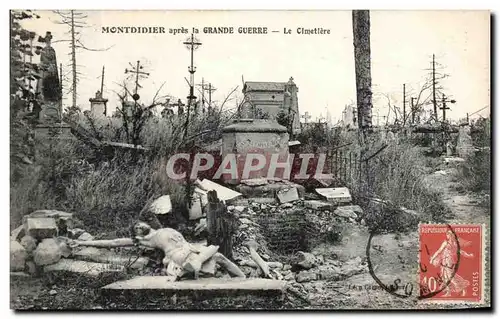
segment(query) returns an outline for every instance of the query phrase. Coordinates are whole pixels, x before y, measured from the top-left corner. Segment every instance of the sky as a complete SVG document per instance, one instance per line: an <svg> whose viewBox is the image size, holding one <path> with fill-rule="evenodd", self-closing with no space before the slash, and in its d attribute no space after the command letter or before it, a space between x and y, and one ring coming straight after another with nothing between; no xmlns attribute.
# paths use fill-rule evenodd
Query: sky
<svg viewBox="0 0 500 319"><path fill-rule="evenodd" d="M84 11L88 28L81 29L81 42L93 49L111 48L105 51L77 50L77 65L81 74L78 89L78 104L83 110L90 109L89 99L99 90L102 67L106 66L104 96L109 99L108 110L113 110L120 104L116 92L121 92L120 84L127 76L124 71L139 60L150 76L140 81L142 88L138 91L144 104L151 102L157 90L165 83L159 95L168 95L185 100L189 87L184 78L189 78L190 52L182 43L190 34L107 34L102 32L102 27L125 26L156 26L166 28L198 28L201 32L195 36L203 43L194 53L195 83L210 82L216 88L212 100L221 102L235 86L241 101L242 80L286 82L292 76L299 89L299 113L307 112L315 119L330 113L333 121L339 120L345 105L356 101L355 76L351 11L130 11ZM374 115L387 115L387 95L392 103L401 107L403 99L403 84L406 84L407 106L428 75L433 53L441 67L439 71L450 75L441 83L447 96L457 101L447 113L447 117L455 120L490 105L490 16L488 11L371 11L371 48ZM70 72L69 42L56 42L69 39L67 26L54 23L61 18L51 11L36 11L42 18L24 22L25 27L42 35L51 30L58 61L63 64L63 74ZM264 27L281 32L265 34L237 34L238 27ZM297 35L296 28L328 28L331 34L315 35ZM203 27L232 27L236 30L234 34L203 34ZM66 108L71 102L71 95L67 94L63 102ZM488 116L489 107L477 114ZM234 108L237 101L233 101L224 108ZM285 28L292 29L292 34L283 34Z"/></svg>

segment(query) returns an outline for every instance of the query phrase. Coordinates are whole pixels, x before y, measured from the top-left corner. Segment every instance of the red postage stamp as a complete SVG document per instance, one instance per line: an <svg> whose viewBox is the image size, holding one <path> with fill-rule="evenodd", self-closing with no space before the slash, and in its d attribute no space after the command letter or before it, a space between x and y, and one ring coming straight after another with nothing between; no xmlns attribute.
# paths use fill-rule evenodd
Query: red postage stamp
<svg viewBox="0 0 500 319"><path fill-rule="evenodd" d="M455 303L482 303L484 299L484 272L485 226L480 224L455 224L451 225L439 224L420 224L419 229L419 240L420 244L419 257L419 270L420 300L428 302Z"/></svg>

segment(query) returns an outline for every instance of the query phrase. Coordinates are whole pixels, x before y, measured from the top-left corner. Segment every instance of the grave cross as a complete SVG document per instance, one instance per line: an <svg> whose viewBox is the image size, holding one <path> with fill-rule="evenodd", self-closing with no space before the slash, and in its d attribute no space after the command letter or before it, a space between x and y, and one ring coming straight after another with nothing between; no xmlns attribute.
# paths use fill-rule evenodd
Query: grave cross
<svg viewBox="0 0 500 319"><path fill-rule="evenodd" d="M139 86L140 88L139 81L139 75L142 75L149 76L150 74L146 72L141 71L142 68L143 70L143 66L140 66L140 62L138 59L137 64L136 68L129 63L131 65L132 69L125 69L125 73L135 73L136 75L135 86L136 84L135 89L134 96L136 96L138 91ZM138 98L134 98L134 100L138 100Z"/></svg>
<svg viewBox="0 0 500 319"><path fill-rule="evenodd" d="M311 117L308 112L305 112L304 115L303 115L300 117L304 119L304 123L305 123L307 124L309 119L311 118Z"/></svg>

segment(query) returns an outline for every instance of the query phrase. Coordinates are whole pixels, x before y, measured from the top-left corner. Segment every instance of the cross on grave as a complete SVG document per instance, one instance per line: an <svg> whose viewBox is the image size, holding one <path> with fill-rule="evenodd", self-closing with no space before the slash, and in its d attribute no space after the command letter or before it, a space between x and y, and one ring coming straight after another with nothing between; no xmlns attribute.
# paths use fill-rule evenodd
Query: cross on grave
<svg viewBox="0 0 500 319"><path fill-rule="evenodd" d="M170 105L172 106L176 106L178 107L178 111L177 113L178 115L182 115L184 112L184 108L182 108L186 105L182 103L181 99L178 99L177 103L174 103Z"/></svg>
<svg viewBox="0 0 500 319"><path fill-rule="evenodd" d="M305 123L307 124L309 119L311 118L311 117L308 112L305 112L304 115L303 115L300 117L304 119L304 123Z"/></svg>

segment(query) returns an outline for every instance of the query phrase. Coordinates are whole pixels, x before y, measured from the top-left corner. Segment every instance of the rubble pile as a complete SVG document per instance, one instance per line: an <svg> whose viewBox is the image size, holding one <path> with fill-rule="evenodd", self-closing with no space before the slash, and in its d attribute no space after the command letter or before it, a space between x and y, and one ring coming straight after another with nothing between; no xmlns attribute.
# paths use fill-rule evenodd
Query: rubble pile
<svg viewBox="0 0 500 319"><path fill-rule="evenodd" d="M137 256L135 247L129 248L128 254L122 249L102 249L87 247L72 247L72 240L89 241L95 239L92 235L81 228L76 228L72 213L54 210L38 210L24 217L23 224L11 232L10 245L11 274L16 275L28 274L36 277L42 273L54 279L62 275L61 278L69 274L79 275L101 283L105 281L112 281L124 277L128 269L142 270L147 266L149 259Z"/></svg>

